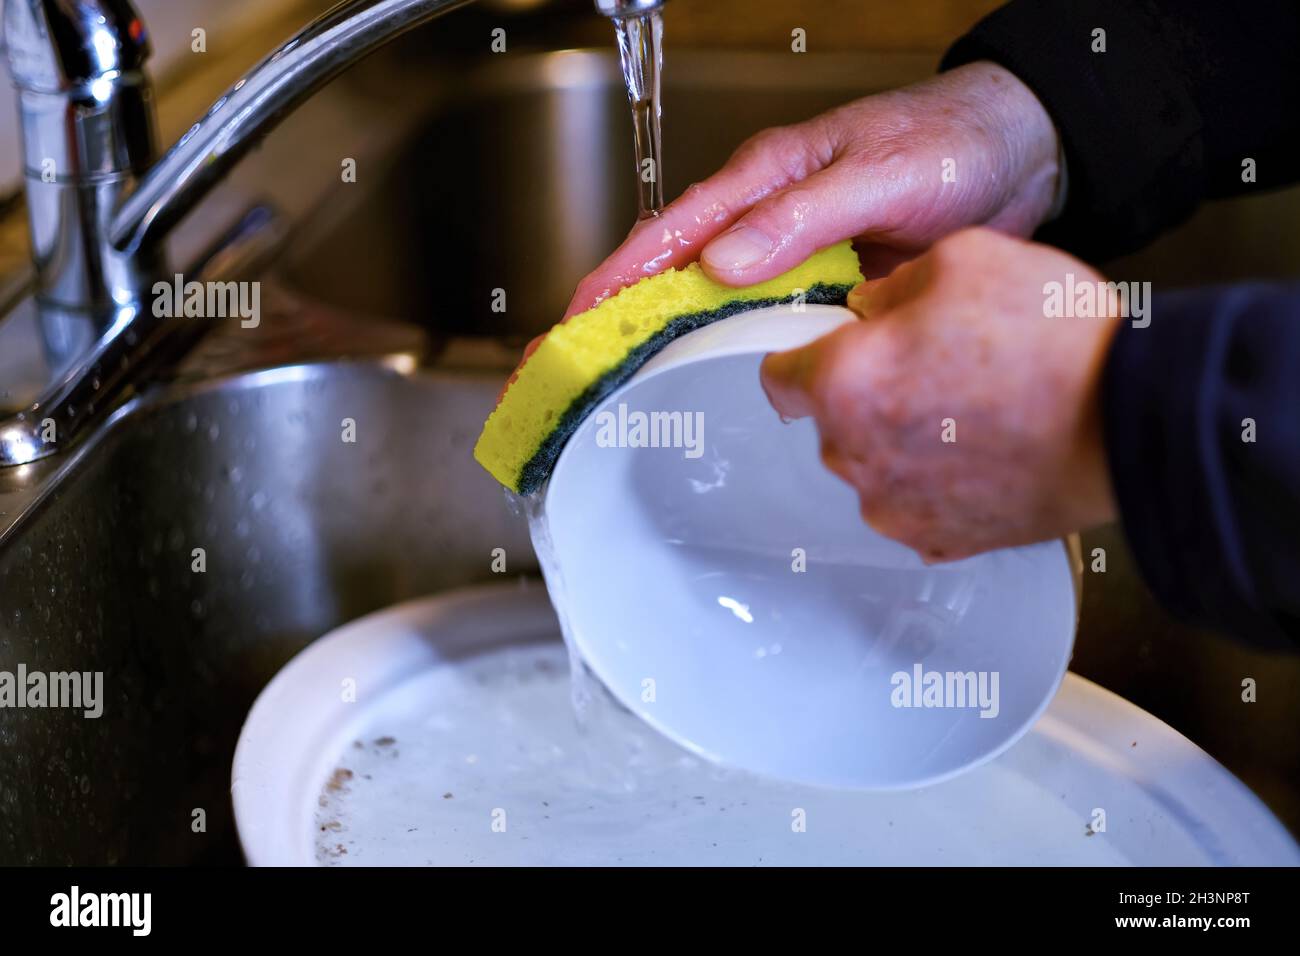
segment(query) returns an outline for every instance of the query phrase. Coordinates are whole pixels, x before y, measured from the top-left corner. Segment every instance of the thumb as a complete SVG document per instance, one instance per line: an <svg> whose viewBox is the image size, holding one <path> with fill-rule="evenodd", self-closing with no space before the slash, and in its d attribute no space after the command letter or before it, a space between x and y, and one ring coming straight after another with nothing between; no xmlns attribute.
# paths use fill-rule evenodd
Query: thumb
<svg viewBox="0 0 1300 956"><path fill-rule="evenodd" d="M844 367L840 360L856 352L864 339L870 336L872 326L863 323L849 322L830 331L803 347L767 355L760 366L760 381L770 402L779 414L787 420L813 416L826 411L828 390L834 387L833 379L837 377L836 370Z"/></svg>
<svg viewBox="0 0 1300 956"><path fill-rule="evenodd" d="M815 415L815 406L810 390L819 358L819 341L800 348L766 355L760 367L760 382L772 406L784 419L791 420Z"/></svg>
<svg viewBox="0 0 1300 956"><path fill-rule="evenodd" d="M933 279L934 275L933 255L927 252L918 258L906 261L899 265L888 275L882 278L868 279L851 289L845 304L861 318L869 319L899 307L919 296Z"/></svg>
<svg viewBox="0 0 1300 956"><path fill-rule="evenodd" d="M700 261L705 272L716 281L731 286L750 285L776 277L799 265L817 251L869 230L880 192L861 171L843 163L826 168L760 201L725 232L710 241L702 251Z"/></svg>

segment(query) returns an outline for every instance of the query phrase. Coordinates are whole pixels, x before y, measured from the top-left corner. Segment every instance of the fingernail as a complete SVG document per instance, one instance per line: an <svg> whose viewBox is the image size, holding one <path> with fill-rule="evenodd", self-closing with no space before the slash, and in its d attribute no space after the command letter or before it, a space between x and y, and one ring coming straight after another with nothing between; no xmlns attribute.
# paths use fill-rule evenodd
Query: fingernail
<svg viewBox="0 0 1300 956"><path fill-rule="evenodd" d="M720 271L737 271L746 269L760 262L771 254L772 244L766 235L754 228L742 226L724 234L710 243L702 253L702 257L711 268Z"/></svg>
<svg viewBox="0 0 1300 956"><path fill-rule="evenodd" d="M846 304L848 308L857 313L861 316L865 316L867 305L867 291L864 285L861 284L851 289L847 296Z"/></svg>
<svg viewBox="0 0 1300 956"><path fill-rule="evenodd" d="M863 319L869 318L876 309L875 302L875 294L884 280L868 280L852 288L847 296L846 303L847 307Z"/></svg>

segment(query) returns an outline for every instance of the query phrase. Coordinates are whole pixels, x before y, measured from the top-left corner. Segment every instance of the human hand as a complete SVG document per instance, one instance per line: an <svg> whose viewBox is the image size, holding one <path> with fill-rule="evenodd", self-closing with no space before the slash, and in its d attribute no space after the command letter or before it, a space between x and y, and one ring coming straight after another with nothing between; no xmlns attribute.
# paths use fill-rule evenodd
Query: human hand
<svg viewBox="0 0 1300 956"><path fill-rule="evenodd" d="M766 281L798 265L816 251L849 238L857 238L866 277L880 276L956 229L979 224L1026 237L1046 218L1057 199L1059 143L1052 121L1033 93L1017 77L996 64L980 61L904 88L863 98L799 124L766 130L745 142L719 172L688 189L658 217L639 223L619 249L579 284L565 317L586 310L625 286L671 266L680 267L698 258L705 271L718 282L737 286Z"/></svg>
<svg viewBox="0 0 1300 956"><path fill-rule="evenodd" d="M984 229L968 229L951 235L886 278L862 283L850 294L849 305L863 317L800 349L768 356L762 366L762 383L776 410L787 418L813 416L820 432L823 462L858 491L863 518L881 533L913 548L927 561L955 560L988 550L1045 540L1111 520L1115 512L1102 439L1099 387L1107 352L1119 318L1046 318L1044 284L1074 274L1075 285L1104 280L1088 266L1057 250Z"/></svg>
<svg viewBox="0 0 1300 956"><path fill-rule="evenodd" d="M658 217L637 224L622 245L578 285L564 318L585 311L640 278L699 259L707 274L726 285L750 285L782 274L817 250L856 237L865 276L882 276L951 231L978 223L1018 235L1030 235L1058 203L1059 143L1053 123L1035 96L1018 78L993 62L973 63L901 89L863 98L800 124L766 130L745 142L718 173L690 187ZM541 335L526 346L521 366L543 340Z"/></svg>

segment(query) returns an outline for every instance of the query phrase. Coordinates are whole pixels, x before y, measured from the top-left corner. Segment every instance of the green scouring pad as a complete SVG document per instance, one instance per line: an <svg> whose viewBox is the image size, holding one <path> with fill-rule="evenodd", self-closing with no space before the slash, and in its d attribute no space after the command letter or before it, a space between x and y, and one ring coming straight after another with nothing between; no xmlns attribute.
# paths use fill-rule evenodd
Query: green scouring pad
<svg viewBox="0 0 1300 956"><path fill-rule="evenodd" d="M592 409L662 348L677 337L707 324L746 311L796 300L817 304L843 304L850 289L863 280L855 251L848 242L819 251L801 265L774 279L741 289L714 283L696 263L650 276L555 327L530 356L488 420L474 450L475 459L502 484L522 495L537 490L548 476L564 444Z"/></svg>

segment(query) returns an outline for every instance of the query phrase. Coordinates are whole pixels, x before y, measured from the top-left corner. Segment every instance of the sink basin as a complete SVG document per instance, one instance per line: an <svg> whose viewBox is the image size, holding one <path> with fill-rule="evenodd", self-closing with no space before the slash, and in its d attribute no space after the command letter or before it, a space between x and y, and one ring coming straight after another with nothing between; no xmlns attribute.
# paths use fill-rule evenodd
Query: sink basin
<svg viewBox="0 0 1300 956"><path fill-rule="evenodd" d="M141 404L77 459L53 496L19 529L18 540L0 551L0 661L25 663L28 671L103 671L105 712L96 720L66 709L0 709L0 861L58 864L238 862L228 798L229 766L241 721L262 686L299 648L342 622L400 600L491 578L491 551L504 547L510 575L535 568L525 530L508 511L501 489L473 462L469 452L499 387L500 375L435 372L407 377L374 363L342 363L277 369L207 384ZM356 421L356 442L343 442L343 419ZM206 833L190 830L196 810L204 810ZM206 572L193 571L195 548L204 548Z"/></svg>

